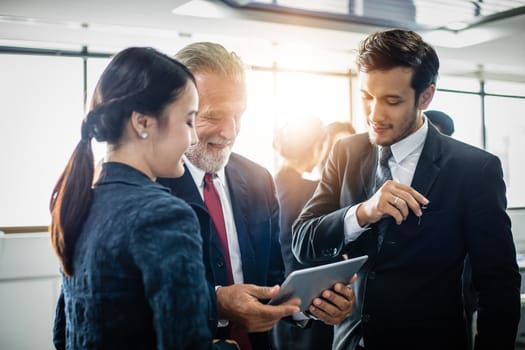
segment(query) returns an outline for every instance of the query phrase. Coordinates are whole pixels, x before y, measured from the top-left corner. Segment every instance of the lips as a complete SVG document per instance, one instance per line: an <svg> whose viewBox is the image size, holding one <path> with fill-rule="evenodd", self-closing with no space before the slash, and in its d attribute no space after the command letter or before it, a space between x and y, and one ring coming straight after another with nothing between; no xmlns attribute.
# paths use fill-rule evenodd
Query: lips
<svg viewBox="0 0 525 350"><path fill-rule="evenodd" d="M208 146L214 149L216 149L221 150L226 148L227 146L228 148L228 144L222 144L212 143L208 143Z"/></svg>
<svg viewBox="0 0 525 350"><path fill-rule="evenodd" d="M382 134L390 130L390 127L387 126L375 125L372 124L371 126L374 133L378 134Z"/></svg>

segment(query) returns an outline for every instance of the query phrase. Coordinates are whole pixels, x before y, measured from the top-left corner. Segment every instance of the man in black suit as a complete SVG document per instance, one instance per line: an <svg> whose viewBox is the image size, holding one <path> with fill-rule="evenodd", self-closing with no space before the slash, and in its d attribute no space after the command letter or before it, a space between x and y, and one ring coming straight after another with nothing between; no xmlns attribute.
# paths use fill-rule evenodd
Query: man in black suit
<svg viewBox="0 0 525 350"><path fill-rule="evenodd" d="M270 339L267 332L279 319L299 311L295 301L276 306L266 305L260 301L277 295L278 287L269 288L284 280L284 270L279 243L279 207L273 179L267 170L253 162L231 151L240 129L241 118L246 108L246 91L243 65L238 56L213 43L195 43L187 46L177 53L176 58L188 67L195 76L199 97L199 109L195 121L195 128L199 141L187 151L185 161L186 172L181 178L159 179L160 183L170 188L173 194L193 205L200 218L204 245L204 258L209 280L216 286L219 317L224 320L219 326L218 338L232 338L238 342L242 350L270 349ZM309 306L311 313L325 322L332 324L339 322L351 312L353 301L353 291L342 284L336 284L335 290L325 291L322 298L315 298L321 304ZM219 199L220 215L215 215L217 208L209 207L212 200L207 199L211 188Z"/></svg>
<svg viewBox="0 0 525 350"><path fill-rule="evenodd" d="M306 262L329 260L338 255L347 254L351 257L367 254L370 258L359 273L355 283L356 303L350 316L335 328L334 349L388 349L467 350L467 334L461 295L461 277L465 255L469 255L472 268L472 279L478 293L479 303L475 349L513 349L520 312L520 279L509 218L506 212L505 186L499 159L484 151L442 135L425 118L422 111L428 107L434 95L439 63L436 53L417 33L405 30L389 30L372 34L361 43L357 57L363 106L369 129L368 133L355 135L340 141L334 148L315 194L303 210L293 229L293 250L299 260Z"/></svg>

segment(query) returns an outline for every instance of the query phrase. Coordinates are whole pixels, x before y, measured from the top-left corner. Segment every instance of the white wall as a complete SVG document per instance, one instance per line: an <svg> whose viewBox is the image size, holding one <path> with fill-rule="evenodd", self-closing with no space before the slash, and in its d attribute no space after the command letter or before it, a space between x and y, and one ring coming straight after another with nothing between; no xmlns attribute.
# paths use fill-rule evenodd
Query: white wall
<svg viewBox="0 0 525 350"><path fill-rule="evenodd" d="M54 310L60 287L60 279L58 271L58 262L51 248L49 234L45 233L15 234L6 235L0 232L0 349L7 350L41 350L54 349L52 342L52 331L54 316Z"/></svg>

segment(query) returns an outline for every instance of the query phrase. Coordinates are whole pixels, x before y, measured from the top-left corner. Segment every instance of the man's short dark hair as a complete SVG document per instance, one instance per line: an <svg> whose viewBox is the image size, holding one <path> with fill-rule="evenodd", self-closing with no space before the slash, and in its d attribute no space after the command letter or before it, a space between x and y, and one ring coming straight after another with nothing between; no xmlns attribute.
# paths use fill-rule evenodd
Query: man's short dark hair
<svg viewBox="0 0 525 350"><path fill-rule="evenodd" d="M432 84L436 84L439 67L439 59L434 49L422 39L420 35L410 30L392 29L371 34L364 40L360 44L356 61L359 71L368 72L375 70L388 70L397 67L407 67L412 68L414 72L411 83L411 87L415 89L416 103L422 91Z"/></svg>

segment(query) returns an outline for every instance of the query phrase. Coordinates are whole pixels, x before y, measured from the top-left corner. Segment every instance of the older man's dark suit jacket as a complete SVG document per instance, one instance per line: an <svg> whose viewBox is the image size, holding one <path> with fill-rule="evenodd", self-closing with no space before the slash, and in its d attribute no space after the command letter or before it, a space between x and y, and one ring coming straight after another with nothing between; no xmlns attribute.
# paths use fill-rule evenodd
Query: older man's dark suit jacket
<svg viewBox="0 0 525 350"><path fill-rule="evenodd" d="M244 283L265 286L270 286L282 283L284 276L284 269L279 242L279 207L273 178L267 170L253 162L233 152L226 166L225 171L238 238L241 254L244 279ZM204 257L209 281L215 285L227 285L227 281L224 260L219 241L207 213L201 196L189 171L187 169L181 178L162 178L157 181L170 189L174 195L183 199L195 208L200 220L204 244ZM253 333L249 336L254 349L269 349L269 338L267 333Z"/></svg>
<svg viewBox="0 0 525 350"><path fill-rule="evenodd" d="M510 220L506 212L506 198L501 166L498 158L486 152L442 135L431 125L411 185L431 201L420 220L413 213L399 226L391 219L381 249L377 250L377 232L375 223L355 241L344 245L344 215L350 207L371 197L377 161L377 149L369 141L367 134L356 135L343 140L335 147L314 196L305 207L293 230L293 249L298 259L306 261L323 261L344 253L351 257L368 254L369 260L359 273L355 288L357 301L353 313L335 329L334 349L353 349L362 335L367 349L434 349L445 350L466 349L467 340L461 293L461 276L465 254L470 254L474 284L479 293L478 330L475 349L513 349L520 309L520 275L517 265Z"/></svg>

